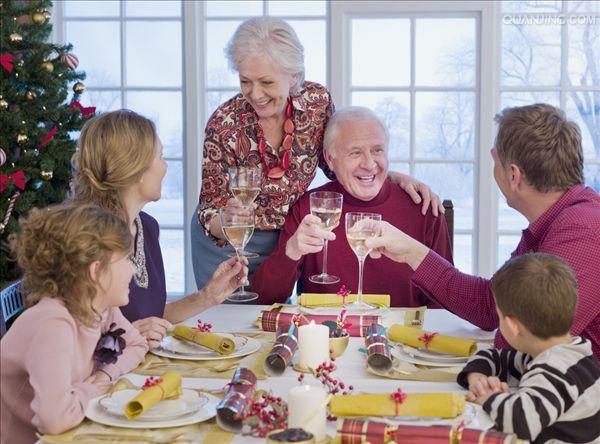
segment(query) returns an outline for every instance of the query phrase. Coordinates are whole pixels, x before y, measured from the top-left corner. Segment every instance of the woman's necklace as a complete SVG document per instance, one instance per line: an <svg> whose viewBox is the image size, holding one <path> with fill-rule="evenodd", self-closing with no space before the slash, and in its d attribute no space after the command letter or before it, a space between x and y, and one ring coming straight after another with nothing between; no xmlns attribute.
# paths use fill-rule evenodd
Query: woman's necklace
<svg viewBox="0 0 600 444"><path fill-rule="evenodd" d="M291 150L293 138L293 134L295 127L292 118L292 98L288 96L286 110L286 118L283 127L285 135L279 152L281 156L277 155L278 165L271 168L268 164L266 154L267 149L264 134L261 128L259 138L258 149L264 166L266 170L266 175L272 179L278 179L282 178L285 172L291 166ZM283 147L283 153L281 154L282 149Z"/></svg>

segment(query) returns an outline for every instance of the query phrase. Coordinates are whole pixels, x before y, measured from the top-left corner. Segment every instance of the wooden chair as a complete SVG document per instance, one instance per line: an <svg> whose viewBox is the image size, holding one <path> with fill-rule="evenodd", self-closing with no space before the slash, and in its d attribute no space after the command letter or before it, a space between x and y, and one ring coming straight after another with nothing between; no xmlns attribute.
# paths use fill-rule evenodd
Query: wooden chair
<svg viewBox="0 0 600 444"><path fill-rule="evenodd" d="M451 200L444 200L443 205L445 210L445 214L444 214L449 234L451 247L453 253L453 245L454 223L454 213L453 204Z"/></svg>
<svg viewBox="0 0 600 444"><path fill-rule="evenodd" d="M10 325L11 321L21 312L24 310L24 299L20 289L21 281L18 281L3 289L0 293L1 312L0 327L0 336L5 334Z"/></svg>

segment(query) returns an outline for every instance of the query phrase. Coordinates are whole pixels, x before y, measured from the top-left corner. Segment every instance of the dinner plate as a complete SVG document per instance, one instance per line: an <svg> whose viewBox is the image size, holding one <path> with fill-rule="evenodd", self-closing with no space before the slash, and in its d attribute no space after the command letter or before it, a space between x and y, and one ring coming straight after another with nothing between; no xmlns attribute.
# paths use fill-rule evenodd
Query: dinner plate
<svg viewBox="0 0 600 444"><path fill-rule="evenodd" d="M180 398L168 400L163 400L149 408L137 417L136 419L140 421L153 421L170 420L194 413L208 403L208 398L204 395L192 390L183 389ZM126 389L118 391L108 396L103 397L99 401L100 406L108 413L122 418L126 418L125 411L125 405L141 392L141 390Z"/></svg>
<svg viewBox="0 0 600 444"><path fill-rule="evenodd" d="M391 425L420 425L425 426L446 425L455 426L464 421L465 427L483 430L487 430L494 426L494 422L484 410L478 405L473 403L467 402L465 412L455 418L432 418L410 417L372 417L371 419L378 421L383 421Z"/></svg>
<svg viewBox="0 0 600 444"><path fill-rule="evenodd" d="M461 362L443 362L432 360L426 359L419 357L414 356L407 352L401 347L393 347L391 352L394 357L402 361L408 362L413 364L422 365L430 367L453 367L457 366L462 367L466 362L466 360Z"/></svg>
<svg viewBox="0 0 600 444"><path fill-rule="evenodd" d="M207 402L194 412L176 418L151 421L137 419L130 420L123 416L118 416L110 413L100 404L100 400L106 396L104 395L90 400L87 406L85 414L87 418L97 423L117 427L141 429L154 428L164 428L181 426L193 424L205 421L216 416L216 407L219 403L221 399L207 393L201 394L207 398Z"/></svg>
<svg viewBox="0 0 600 444"><path fill-rule="evenodd" d="M149 350L156 355L175 359L192 360L215 360L226 359L245 356L251 354L260 349L261 344L258 340L244 336L240 336L224 333L219 333L219 335L230 338L235 342L235 348L234 352L228 355L222 355L215 351L203 346L185 340L181 340L170 335L166 336L161 342L159 347Z"/></svg>
<svg viewBox="0 0 600 444"><path fill-rule="evenodd" d="M458 365L459 364L463 364L467 362L469 357L447 354L439 353L434 351L426 350L413 347L403 344L398 344L397 347L401 347L406 353L416 358L426 359L425 360Z"/></svg>

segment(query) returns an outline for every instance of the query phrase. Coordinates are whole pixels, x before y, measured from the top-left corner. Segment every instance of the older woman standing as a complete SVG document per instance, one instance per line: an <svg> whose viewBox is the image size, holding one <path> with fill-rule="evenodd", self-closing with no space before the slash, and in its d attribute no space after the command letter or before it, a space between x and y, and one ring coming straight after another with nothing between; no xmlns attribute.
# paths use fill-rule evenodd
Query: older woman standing
<svg viewBox="0 0 600 444"><path fill-rule="evenodd" d="M304 80L304 49L291 26L280 19L260 17L247 20L239 26L225 50L231 67L239 73L241 93L221 105L212 115L206 126L203 155L202 186L197 215L191 222L193 266L198 289L205 285L214 269L228 254L223 247L227 245L218 216L218 209L226 205L237 205L229 193L227 168L239 166L262 166L264 173L262 189L256 200L256 228L247 249L259 254L259 258L250 260L249 275L276 247L280 229L290 208L306 191L315 176L317 165L330 175L322 155L322 144L325 126L334 109L330 93L324 86ZM419 192L423 195L423 212L429 207L430 197L428 186L395 172L393 178L418 203L422 201ZM437 196L432 194L434 215L443 210Z"/></svg>

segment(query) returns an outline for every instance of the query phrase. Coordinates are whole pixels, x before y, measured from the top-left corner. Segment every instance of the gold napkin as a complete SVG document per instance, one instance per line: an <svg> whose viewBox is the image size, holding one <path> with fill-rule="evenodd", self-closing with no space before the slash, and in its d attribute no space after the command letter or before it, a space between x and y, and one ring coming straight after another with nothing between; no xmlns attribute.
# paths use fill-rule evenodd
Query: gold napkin
<svg viewBox="0 0 600 444"><path fill-rule="evenodd" d="M172 334L177 338L193 342L213 350L222 355L230 355L235 349L235 344L233 340L219 335L207 332L200 332L189 326L183 325L176 325L173 330Z"/></svg>
<svg viewBox="0 0 600 444"><path fill-rule="evenodd" d="M465 409L465 396L458 393L408 393L403 403L396 403L389 394L367 394L334 396L330 402L330 411L331 415L342 417L363 416L404 416L428 418L454 418L462 414Z"/></svg>
<svg viewBox="0 0 600 444"><path fill-rule="evenodd" d="M307 307L315 307L319 306L324 307L342 307L343 299L340 295L334 294L303 293L298 298L298 304ZM367 294L362 296L364 302L373 304L379 307L390 307L390 295L386 294ZM349 295L347 299L348 302L354 302L356 299L356 295Z"/></svg>
<svg viewBox="0 0 600 444"><path fill-rule="evenodd" d="M167 399L176 399L182 394L181 385L181 376L176 372L172 371L168 371L161 377L162 381L155 385L144 390L125 405L125 414L128 419L134 419L148 409L162 400Z"/></svg>
<svg viewBox="0 0 600 444"><path fill-rule="evenodd" d="M456 337L437 334L430 340L428 347L425 347L425 342L422 338L424 334L431 334L419 329L393 324L388 331L388 337L390 341L402 343L416 348L425 349L436 352L460 356L471 356L477 349L477 343L473 340Z"/></svg>

